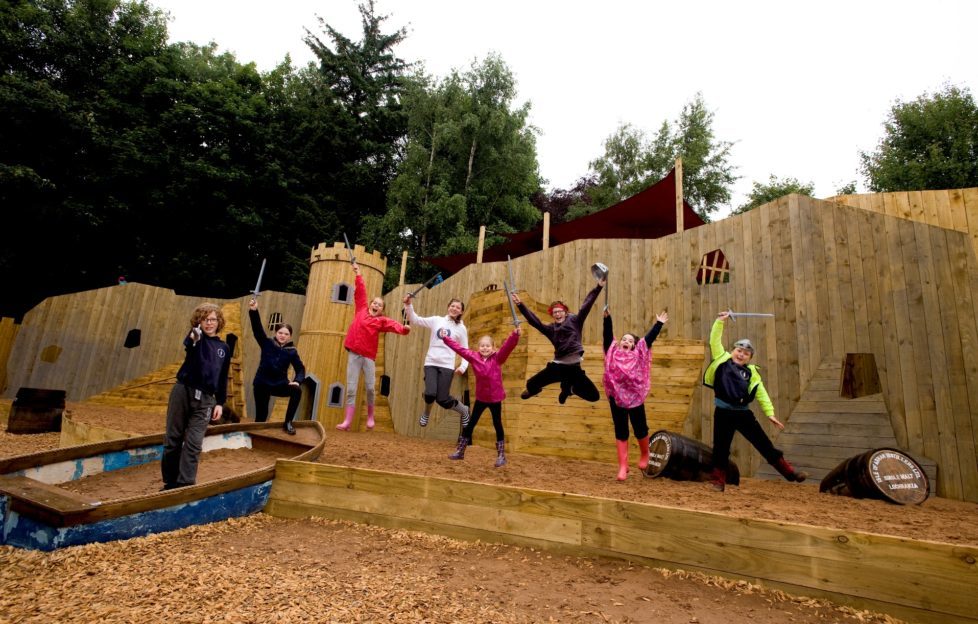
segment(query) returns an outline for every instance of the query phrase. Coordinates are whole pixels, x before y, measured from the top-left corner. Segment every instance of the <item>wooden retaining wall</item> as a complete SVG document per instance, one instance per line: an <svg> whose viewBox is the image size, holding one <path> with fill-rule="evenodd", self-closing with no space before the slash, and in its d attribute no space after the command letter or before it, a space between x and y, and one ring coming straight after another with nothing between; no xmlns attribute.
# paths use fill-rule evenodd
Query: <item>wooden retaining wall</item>
<svg viewBox="0 0 978 624"><path fill-rule="evenodd" d="M594 283L588 268L598 260L610 267L610 305L617 327L647 328L659 310L668 309L671 318L660 337L705 341L718 311L728 309L775 313L774 320L744 319L726 326L725 343L749 336L757 348L756 360L780 418L787 421L823 359L854 353L873 353L893 427L900 447L938 461L940 496L978 502L978 297L978 265L970 236L962 231L793 194L746 213L656 240L580 240L512 260L516 286L541 303L563 298L574 310ZM419 389L417 379L427 346L426 331L387 343L387 368L392 378L392 414L397 432L418 435L410 425ZM453 295L464 299L506 279L506 262L469 266L419 297L416 307L420 315L442 314ZM697 386L683 433L710 443L712 439L712 393ZM694 277L704 254L722 249L732 269L729 283L700 286ZM746 475L754 474L760 458L738 435L732 453ZM584 342L600 345L601 324L599 311L585 323ZM398 309L407 286L386 295L388 314ZM429 430L422 435L449 438L457 434L456 426ZM709 362L704 348L702 368Z"/></svg>
<svg viewBox="0 0 978 624"><path fill-rule="evenodd" d="M972 596L978 579L978 549L772 521L739 519L719 514L569 494L392 473L348 467L279 460L266 512L274 516L296 518L319 516L400 529L440 534L461 539L508 543L582 556L610 556L659 567L684 569L749 581L799 595L826 598L858 608L884 612L910 621L926 623L978 622L978 604Z"/></svg>

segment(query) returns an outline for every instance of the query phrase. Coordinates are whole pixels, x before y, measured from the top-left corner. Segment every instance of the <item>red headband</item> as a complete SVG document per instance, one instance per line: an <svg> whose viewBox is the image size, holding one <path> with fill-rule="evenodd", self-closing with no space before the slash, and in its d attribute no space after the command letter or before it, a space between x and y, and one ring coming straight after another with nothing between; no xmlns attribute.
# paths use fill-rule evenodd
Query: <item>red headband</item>
<svg viewBox="0 0 978 624"><path fill-rule="evenodd" d="M554 309L558 308L562 308L565 312L569 312L568 307L562 302L558 301L551 304L548 308L548 314L553 315Z"/></svg>

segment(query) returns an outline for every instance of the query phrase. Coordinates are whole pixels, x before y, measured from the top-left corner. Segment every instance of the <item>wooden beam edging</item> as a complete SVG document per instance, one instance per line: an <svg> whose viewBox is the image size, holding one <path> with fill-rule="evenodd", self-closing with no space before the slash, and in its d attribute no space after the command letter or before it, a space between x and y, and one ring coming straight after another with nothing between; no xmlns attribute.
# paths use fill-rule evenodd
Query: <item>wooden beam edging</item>
<svg viewBox="0 0 978 624"><path fill-rule="evenodd" d="M978 605L972 597L978 582L978 548L772 521L737 518L714 513L578 495L279 459L266 513L274 516L298 518L316 516L461 538L544 548L567 554L620 558L652 566L695 571L749 581L797 595L825 598L852 607L877 611L915 622L978 622Z"/></svg>

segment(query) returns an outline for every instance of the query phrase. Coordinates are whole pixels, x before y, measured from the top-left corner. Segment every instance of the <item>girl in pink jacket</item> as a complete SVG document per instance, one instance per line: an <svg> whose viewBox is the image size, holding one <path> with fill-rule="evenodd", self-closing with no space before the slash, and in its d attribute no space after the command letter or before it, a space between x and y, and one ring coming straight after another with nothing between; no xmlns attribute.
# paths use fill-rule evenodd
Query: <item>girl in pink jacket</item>
<svg viewBox="0 0 978 624"><path fill-rule="evenodd" d="M651 346L669 315L664 311L657 315L657 321L641 341L635 334L625 333L618 342L614 341L611 315L606 309L604 313L603 344L605 355L604 387L610 406L614 425L619 467L617 481L625 481L628 470L628 457L629 419L640 448L639 469L646 470L649 460L649 430L646 418L644 403L650 388Z"/></svg>
<svg viewBox="0 0 978 624"><path fill-rule="evenodd" d="M464 428L459 438L456 450L449 458L455 460L463 460L466 446L472 445L472 434L484 410L488 408L491 414L496 435L497 458L494 466L498 468L506 464L504 449L504 432L501 417L501 408L505 395L502 379L501 367L518 343L522 331L518 326L507 338L497 352L492 337L487 335L480 338L477 351L464 348L443 330L439 330L438 335L446 345L470 363L476 379L476 400L469 423Z"/></svg>

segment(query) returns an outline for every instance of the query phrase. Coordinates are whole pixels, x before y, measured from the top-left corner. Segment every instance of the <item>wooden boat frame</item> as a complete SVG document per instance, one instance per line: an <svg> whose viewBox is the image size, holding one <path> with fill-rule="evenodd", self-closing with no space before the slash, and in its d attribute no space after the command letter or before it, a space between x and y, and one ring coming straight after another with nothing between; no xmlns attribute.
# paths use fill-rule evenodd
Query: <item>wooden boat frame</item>
<svg viewBox="0 0 978 624"><path fill-rule="evenodd" d="M275 464L232 476L185 487L135 496L101 501L57 487L56 482L49 483L26 476L31 470L62 463L80 462L87 459L144 448L154 449L134 465L158 460L165 434L154 434L62 448L0 460L0 543L45 550L95 541L108 541L166 531L187 526L254 513L264 507L275 471ZM319 442L312 446L294 439L262 434L281 429L281 423L244 423L208 427L205 439L244 433L262 449L281 451L290 460L315 461L325 448L325 431L320 423L313 421L294 422L297 430L312 429L318 434Z"/></svg>

